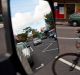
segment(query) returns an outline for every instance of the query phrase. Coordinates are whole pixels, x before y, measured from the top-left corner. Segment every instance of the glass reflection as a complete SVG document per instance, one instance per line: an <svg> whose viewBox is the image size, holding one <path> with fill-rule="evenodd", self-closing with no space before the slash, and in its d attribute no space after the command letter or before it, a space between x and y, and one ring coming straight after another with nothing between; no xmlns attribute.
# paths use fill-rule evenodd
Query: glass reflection
<svg viewBox="0 0 80 75"><path fill-rule="evenodd" d="M12 24L14 35L16 40L16 44L17 52L21 61L24 65L22 66L26 67L24 62L28 63L30 64L29 69L33 71L32 72L30 71L31 72L27 71L30 73L38 71L40 69L49 63L58 53L58 49L56 33L55 26L53 23L54 23L54 19L53 18L51 9L47 1L41 0L11 0L10 4L11 10L11 14ZM27 61L28 60L28 62Z"/></svg>

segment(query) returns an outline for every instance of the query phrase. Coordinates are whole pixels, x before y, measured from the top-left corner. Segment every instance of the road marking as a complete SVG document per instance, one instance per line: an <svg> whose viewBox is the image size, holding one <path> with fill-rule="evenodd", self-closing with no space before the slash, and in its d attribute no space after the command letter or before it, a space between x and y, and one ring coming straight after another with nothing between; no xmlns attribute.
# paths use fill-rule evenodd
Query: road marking
<svg viewBox="0 0 80 75"><path fill-rule="evenodd" d="M72 63L64 59L60 58L59 60L64 63L70 66L72 66ZM80 67L76 65L75 68L76 69L80 71Z"/></svg>
<svg viewBox="0 0 80 75"><path fill-rule="evenodd" d="M34 51L32 47L30 47L31 51L33 52Z"/></svg>
<svg viewBox="0 0 80 75"><path fill-rule="evenodd" d="M59 39L80 39L80 38L75 38L63 37L56 37Z"/></svg>
<svg viewBox="0 0 80 75"><path fill-rule="evenodd" d="M40 66L35 69L37 70L41 68L44 67L44 64L41 64Z"/></svg>
<svg viewBox="0 0 80 75"><path fill-rule="evenodd" d="M56 41L50 41L45 44L47 45L50 43L56 43ZM45 45L44 41L42 44L44 46Z"/></svg>
<svg viewBox="0 0 80 75"><path fill-rule="evenodd" d="M48 49L53 43L50 43L42 52Z"/></svg>
<svg viewBox="0 0 80 75"><path fill-rule="evenodd" d="M51 43L57 42L55 41L48 41Z"/></svg>
<svg viewBox="0 0 80 75"><path fill-rule="evenodd" d="M0 24L0 28L3 28L5 26L2 24Z"/></svg>
<svg viewBox="0 0 80 75"><path fill-rule="evenodd" d="M41 52L45 52L57 50L60 48L54 48L56 49L52 49L43 51Z"/></svg>

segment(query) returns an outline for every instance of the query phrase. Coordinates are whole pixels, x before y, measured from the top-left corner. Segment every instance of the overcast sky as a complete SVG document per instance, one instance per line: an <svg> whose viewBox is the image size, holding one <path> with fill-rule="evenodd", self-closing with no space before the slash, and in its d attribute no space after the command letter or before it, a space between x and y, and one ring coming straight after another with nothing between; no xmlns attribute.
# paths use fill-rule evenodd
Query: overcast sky
<svg viewBox="0 0 80 75"><path fill-rule="evenodd" d="M10 3L11 7L11 10L12 22L14 33L14 34L18 34L22 32L24 28L28 27L29 26L35 29L40 30L40 28L45 26L44 15L48 14L51 10L48 3L46 1L40 0L11 0L11 5Z"/></svg>

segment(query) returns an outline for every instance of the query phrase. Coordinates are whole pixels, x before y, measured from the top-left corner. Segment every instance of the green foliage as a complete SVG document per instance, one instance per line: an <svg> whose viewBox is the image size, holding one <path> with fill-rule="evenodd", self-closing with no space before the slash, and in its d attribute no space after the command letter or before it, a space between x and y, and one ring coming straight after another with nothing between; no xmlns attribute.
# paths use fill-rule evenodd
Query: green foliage
<svg viewBox="0 0 80 75"><path fill-rule="evenodd" d="M26 33L20 33L22 34L18 34L17 36L20 42L22 42L27 41L27 37Z"/></svg>
<svg viewBox="0 0 80 75"><path fill-rule="evenodd" d="M39 37L39 32L35 29L30 28L32 27L26 27L26 28L22 30L24 30L26 35L28 36L28 35L31 31L33 36L30 36L34 38L37 37ZM29 38L30 38L31 37L29 37Z"/></svg>
<svg viewBox="0 0 80 75"><path fill-rule="evenodd" d="M31 30L31 27L26 27L26 28L22 30L26 31L24 32L28 34L30 31L31 33L32 28Z"/></svg>
<svg viewBox="0 0 80 75"><path fill-rule="evenodd" d="M37 30L33 29L32 30L33 38L38 37L39 37L39 32Z"/></svg>
<svg viewBox="0 0 80 75"><path fill-rule="evenodd" d="M52 12L48 13L50 14L45 15L45 21L48 26L49 24L48 28L49 26L49 29L53 29L55 27L54 22L54 20Z"/></svg>

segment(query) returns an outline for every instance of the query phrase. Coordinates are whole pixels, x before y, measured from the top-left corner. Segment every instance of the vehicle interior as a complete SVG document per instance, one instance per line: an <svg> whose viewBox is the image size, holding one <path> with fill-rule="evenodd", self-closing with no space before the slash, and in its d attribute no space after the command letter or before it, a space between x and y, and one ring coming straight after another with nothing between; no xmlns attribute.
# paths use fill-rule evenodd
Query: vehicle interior
<svg viewBox="0 0 80 75"><path fill-rule="evenodd" d="M3 42L1 47L0 48L1 60L2 58L0 66L1 67L3 68L0 68L1 71L0 71L2 75L8 74L9 75L31 75L39 73L40 75L39 71L45 69L49 69L45 67L53 61L54 57L58 54L59 50L58 49L58 41L53 38L49 38L49 31L53 29L56 30L55 27L56 27L54 21L55 20L52 12L53 12L53 6L51 2L52 2L52 0L48 1L40 0L34 0L29 1L23 0L25 1L8 0L3 0L0 2L1 4L1 17L2 19L1 23L3 27L0 26L1 27L0 30L2 32L1 35L2 40L0 39ZM32 1L32 3L30 2ZM55 32L56 34L56 31ZM36 38L38 39L35 39ZM42 75L42 72L41 73Z"/></svg>

